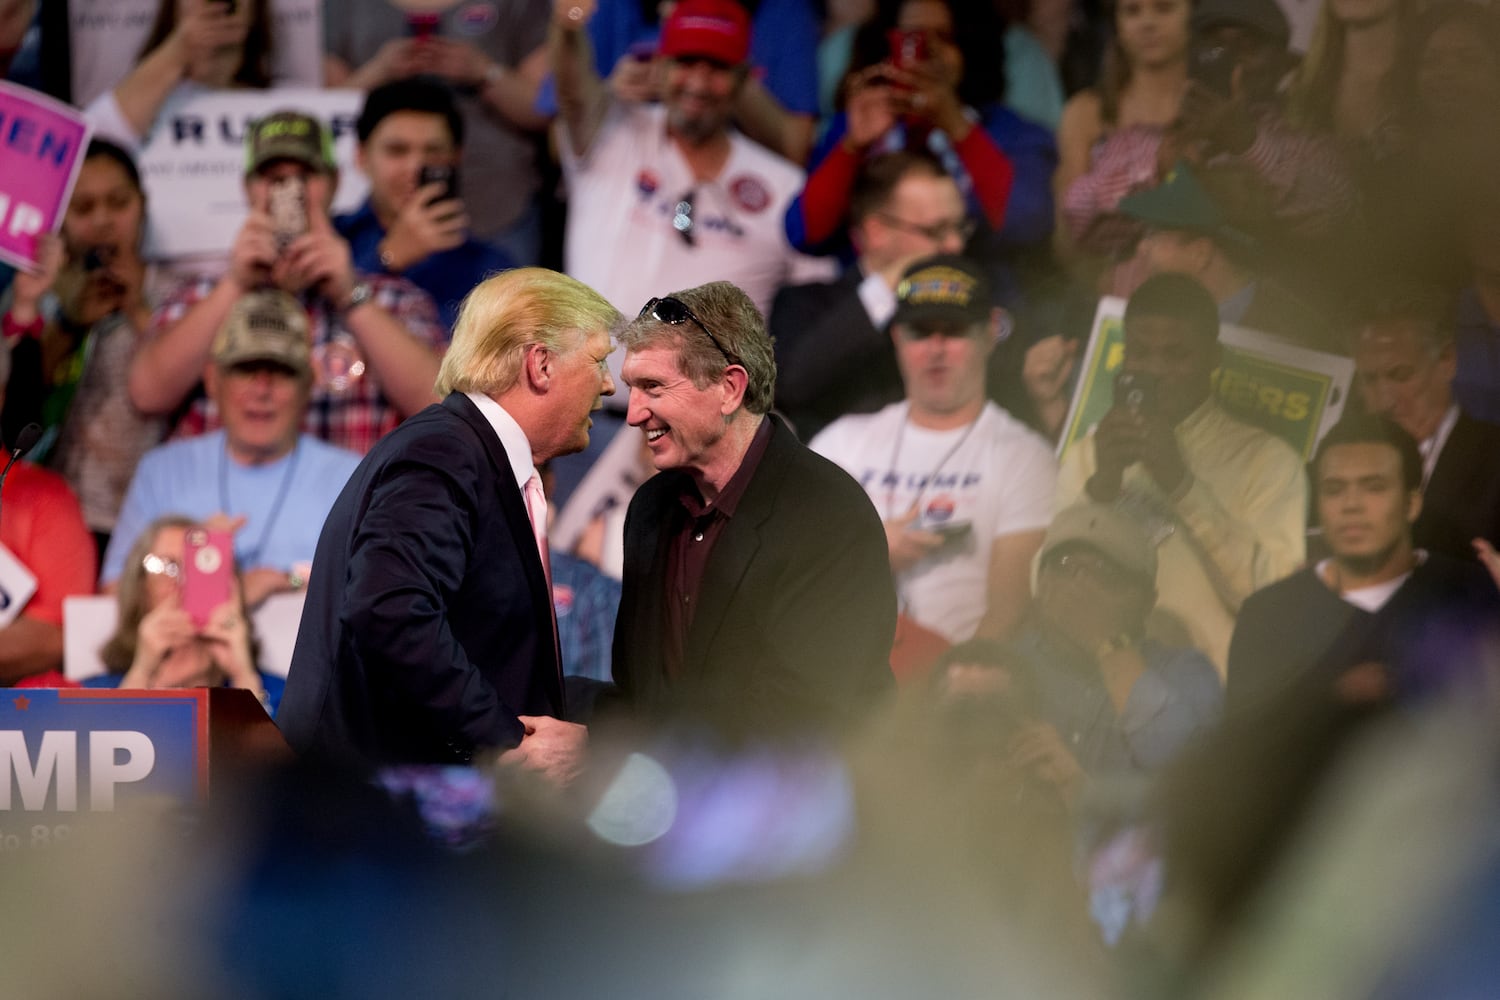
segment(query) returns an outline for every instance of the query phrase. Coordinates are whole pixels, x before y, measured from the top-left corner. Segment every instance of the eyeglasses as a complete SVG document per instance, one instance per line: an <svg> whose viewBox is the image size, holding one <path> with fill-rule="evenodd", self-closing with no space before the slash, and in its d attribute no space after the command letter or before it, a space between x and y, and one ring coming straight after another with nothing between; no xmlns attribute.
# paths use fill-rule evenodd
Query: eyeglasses
<svg viewBox="0 0 1500 1000"><path fill-rule="evenodd" d="M1140 581L1138 577L1104 557L1090 552L1070 551L1053 556L1047 563L1056 571L1068 577L1087 576L1103 586L1112 589L1138 585Z"/></svg>
<svg viewBox="0 0 1500 1000"><path fill-rule="evenodd" d="M693 218L695 190L690 190L675 204L672 222L673 227L688 246L696 246L696 239L693 233L694 222Z"/></svg>
<svg viewBox="0 0 1500 1000"><path fill-rule="evenodd" d="M142 560L142 566L146 573L153 576L163 576L175 580L179 577L182 571L181 565L177 560L161 556L154 553L147 553Z"/></svg>
<svg viewBox="0 0 1500 1000"><path fill-rule="evenodd" d="M726 350L720 341L712 332L691 310L684 302L672 296L651 298L642 308L638 315L637 319L649 317L670 326L679 326L689 322L696 324L703 331L729 364L742 364Z"/></svg>
<svg viewBox="0 0 1500 1000"><path fill-rule="evenodd" d="M976 222L968 217L957 220L948 220L928 225L923 225L905 220L886 212L878 211L874 213L893 228L923 237L934 242L940 242L950 234L956 234L965 244L976 231Z"/></svg>

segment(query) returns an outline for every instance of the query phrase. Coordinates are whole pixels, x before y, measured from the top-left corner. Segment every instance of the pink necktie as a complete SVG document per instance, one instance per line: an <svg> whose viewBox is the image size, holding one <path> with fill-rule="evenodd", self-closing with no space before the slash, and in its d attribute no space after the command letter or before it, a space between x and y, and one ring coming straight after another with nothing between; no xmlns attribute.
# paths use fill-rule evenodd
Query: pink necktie
<svg viewBox="0 0 1500 1000"><path fill-rule="evenodd" d="M561 655L552 585L552 578L547 533L547 522L548 508L539 476L534 472L526 483L524 490L528 513L546 581L549 613L552 624L554 647L560 670L561 666Z"/></svg>

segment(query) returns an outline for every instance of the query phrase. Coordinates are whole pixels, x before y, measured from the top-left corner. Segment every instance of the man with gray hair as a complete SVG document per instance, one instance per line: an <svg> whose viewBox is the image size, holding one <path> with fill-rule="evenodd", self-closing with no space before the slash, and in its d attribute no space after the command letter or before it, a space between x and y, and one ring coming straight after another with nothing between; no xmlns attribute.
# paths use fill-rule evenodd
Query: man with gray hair
<svg viewBox="0 0 1500 1000"><path fill-rule="evenodd" d="M355 472L324 523L287 687L277 718L292 748L305 757L340 765L465 762L486 748L515 748L502 757L563 783L576 775L587 739L584 728L564 721L565 708L546 545L546 504L536 466L587 446L592 411L615 389L605 363L620 314L592 289L557 272L531 268L507 271L476 286L463 305L435 387L447 398L409 419L378 443Z"/></svg>
<svg viewBox="0 0 1500 1000"><path fill-rule="evenodd" d="M777 372L762 317L744 291L727 282L714 282L649 301L620 337L627 351L622 378L629 389L628 424L640 428L659 474L639 487L627 514L622 599L615 632L613 674L623 699L640 714L706 723L726 734L768 736L826 726L853 717L893 684L888 659L895 623L895 601L881 522L861 487L842 470L804 447L778 418L769 415Z"/></svg>

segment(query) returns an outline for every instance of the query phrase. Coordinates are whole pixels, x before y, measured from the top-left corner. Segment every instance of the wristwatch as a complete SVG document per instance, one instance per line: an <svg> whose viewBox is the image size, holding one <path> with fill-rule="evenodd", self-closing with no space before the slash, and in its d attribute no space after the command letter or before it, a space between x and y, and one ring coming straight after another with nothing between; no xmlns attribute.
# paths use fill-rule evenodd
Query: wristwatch
<svg viewBox="0 0 1500 1000"><path fill-rule="evenodd" d="M364 304L373 300L374 296L374 288L368 281L360 281L354 285L344 306L342 312L346 314Z"/></svg>

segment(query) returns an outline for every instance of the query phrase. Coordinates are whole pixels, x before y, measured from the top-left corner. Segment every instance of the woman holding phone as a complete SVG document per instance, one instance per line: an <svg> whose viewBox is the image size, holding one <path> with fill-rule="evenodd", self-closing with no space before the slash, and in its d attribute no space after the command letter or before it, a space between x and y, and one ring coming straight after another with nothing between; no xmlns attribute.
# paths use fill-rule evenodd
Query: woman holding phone
<svg viewBox="0 0 1500 1000"><path fill-rule="evenodd" d="M282 678L261 673L255 666L257 645L243 602L227 534L182 516L167 516L152 523L133 545L117 590L118 620L116 631L99 653L109 673L86 680L84 686L153 689L227 686L250 690L273 715L283 687ZM219 560L202 557L197 550L210 546L219 552Z"/></svg>

